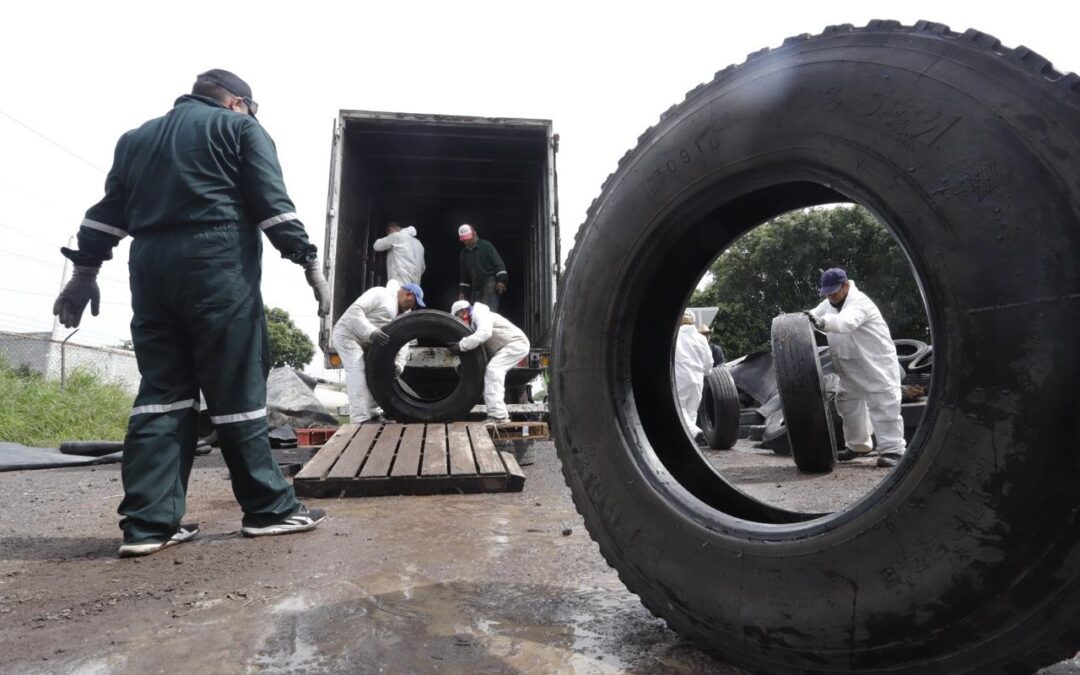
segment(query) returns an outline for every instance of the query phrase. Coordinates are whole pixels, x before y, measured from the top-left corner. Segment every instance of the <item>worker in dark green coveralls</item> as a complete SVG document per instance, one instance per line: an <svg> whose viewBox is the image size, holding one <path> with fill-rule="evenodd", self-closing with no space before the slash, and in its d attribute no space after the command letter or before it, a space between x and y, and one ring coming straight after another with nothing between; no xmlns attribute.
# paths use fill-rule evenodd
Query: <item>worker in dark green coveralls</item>
<svg viewBox="0 0 1080 675"><path fill-rule="evenodd" d="M468 224L462 224L458 230L459 239L464 245L460 253L459 264L459 300L469 300L474 303L478 302L485 305L494 312L498 312L501 297L508 289L509 278L503 260L492 243L479 238L474 227Z"/></svg>
<svg viewBox="0 0 1080 675"><path fill-rule="evenodd" d="M61 249L74 264L74 275L57 299L54 311L66 327L77 327L88 301L96 317L101 302L95 276L121 239L132 236L129 267L133 309L132 338L142 380L129 422L123 453L122 475L125 495L119 508L123 538L120 557L146 555L195 537L198 525L181 523L197 438L197 420L202 389L230 474L234 494L243 511L242 533L248 537L314 530L326 513L300 505L270 453L266 412L266 377L271 364L260 288L262 235L288 259L302 266L324 316L328 309L329 292L312 245L286 191L274 143L255 118L257 107L248 84L228 71L216 69L199 75L190 95L181 96L169 113L121 136L101 201L88 210L78 232L79 250Z"/></svg>

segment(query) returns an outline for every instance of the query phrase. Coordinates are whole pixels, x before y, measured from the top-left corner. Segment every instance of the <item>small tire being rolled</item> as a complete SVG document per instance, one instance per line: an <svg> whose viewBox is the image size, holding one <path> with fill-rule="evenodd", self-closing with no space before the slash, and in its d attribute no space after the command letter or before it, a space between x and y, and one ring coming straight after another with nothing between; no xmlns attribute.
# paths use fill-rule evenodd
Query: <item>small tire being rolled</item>
<svg viewBox="0 0 1080 675"><path fill-rule="evenodd" d="M796 465L801 471L811 473L827 473L832 471L836 462L836 443L823 389L820 363L812 326L804 314L796 313L776 316L772 323L772 348L778 388L792 454Z"/></svg>
<svg viewBox="0 0 1080 675"><path fill-rule="evenodd" d="M402 315L382 328L390 338L386 345L373 344L365 353L368 386L376 402L381 406L388 417L401 422L444 422L462 419L482 397L487 358L483 348L461 353L457 384L448 394L437 399L419 398L400 385L395 373L395 358L400 349L413 340L430 340L438 344L457 342L471 332L461 321L441 310L415 310Z"/></svg>
<svg viewBox="0 0 1080 675"><path fill-rule="evenodd" d="M725 366L718 366L706 373L698 417L698 423L710 448L724 450L733 448L738 438L740 425L740 405L738 391L731 375Z"/></svg>

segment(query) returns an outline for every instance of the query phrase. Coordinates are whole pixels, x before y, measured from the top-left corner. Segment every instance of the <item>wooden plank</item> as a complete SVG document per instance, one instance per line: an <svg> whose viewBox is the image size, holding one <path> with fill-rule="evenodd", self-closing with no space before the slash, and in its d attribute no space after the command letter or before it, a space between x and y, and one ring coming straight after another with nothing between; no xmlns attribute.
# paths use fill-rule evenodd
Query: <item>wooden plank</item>
<svg viewBox="0 0 1080 675"><path fill-rule="evenodd" d="M375 477L387 477L403 428L401 424L385 424L360 473L360 477L364 478Z"/></svg>
<svg viewBox="0 0 1080 675"><path fill-rule="evenodd" d="M506 422L489 427L492 436L497 440L512 440L528 438L538 440L547 440L551 438L547 422L522 421L524 422Z"/></svg>
<svg viewBox="0 0 1080 675"><path fill-rule="evenodd" d="M354 478L369 452L378 429L380 425L371 423L361 424L358 432L345 450L340 459L327 476L327 478Z"/></svg>
<svg viewBox="0 0 1080 675"><path fill-rule="evenodd" d="M446 435L446 427L442 424L427 424L424 445L422 475L427 476L448 474Z"/></svg>
<svg viewBox="0 0 1080 675"><path fill-rule="evenodd" d="M407 424L405 428L397 454L390 475L395 477L404 476L416 476L419 472L419 467L425 424Z"/></svg>
<svg viewBox="0 0 1080 675"><path fill-rule="evenodd" d="M419 476L391 478L346 479L332 479L316 483L332 496L356 497L368 497L398 495L423 495L491 493L511 491L506 475L474 475L425 477Z"/></svg>
<svg viewBox="0 0 1080 675"><path fill-rule="evenodd" d="M467 425L463 423L455 423L448 425L448 440L450 475L465 475L477 473L467 429Z"/></svg>
<svg viewBox="0 0 1080 675"><path fill-rule="evenodd" d="M519 492L523 490L525 480L525 476L513 453L504 451L500 451L500 455L506 466L508 486L506 491L515 492Z"/></svg>
<svg viewBox="0 0 1080 675"><path fill-rule="evenodd" d="M469 423L468 430L479 474L502 474L507 472L496 450L490 435L483 423Z"/></svg>
<svg viewBox="0 0 1080 675"><path fill-rule="evenodd" d="M314 479L321 479L344 451L361 425L349 424L341 427L336 432L318 452L303 468L296 476L295 480Z"/></svg>

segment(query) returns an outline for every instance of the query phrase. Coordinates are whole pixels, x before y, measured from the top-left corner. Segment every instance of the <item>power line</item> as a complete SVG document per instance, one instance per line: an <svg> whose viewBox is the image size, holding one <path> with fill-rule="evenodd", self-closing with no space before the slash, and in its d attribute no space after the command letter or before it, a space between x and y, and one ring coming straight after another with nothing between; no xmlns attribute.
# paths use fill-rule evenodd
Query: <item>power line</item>
<svg viewBox="0 0 1080 675"><path fill-rule="evenodd" d="M27 234L21 230L13 226L2 223L0 223L0 228L8 230L17 235L49 246L55 249L59 245L63 245L67 243L65 242L58 244L55 242L44 239Z"/></svg>
<svg viewBox="0 0 1080 675"><path fill-rule="evenodd" d="M56 204L55 198L49 198L39 194L24 189L11 183L4 181L0 181L0 186L4 186L11 190L22 194L48 206L59 209L60 208L58 204Z"/></svg>
<svg viewBox="0 0 1080 675"><path fill-rule="evenodd" d="M56 268L63 268L63 263L55 261L48 261L18 253L8 251L0 250L0 255L6 255L22 259L44 265ZM118 278L99 274L98 278L120 284L128 285L128 280Z"/></svg>
<svg viewBox="0 0 1080 675"><path fill-rule="evenodd" d="M0 292L7 292L51 298L55 298L55 295L11 288L0 287ZM102 300L101 304L113 305L127 307L131 306L127 303L112 301Z"/></svg>
<svg viewBox="0 0 1080 675"><path fill-rule="evenodd" d="M93 168L103 173L107 173L107 170L87 159L60 143L56 141L2 110L0 110L0 114L41 138L75 158Z"/></svg>
<svg viewBox="0 0 1080 675"><path fill-rule="evenodd" d="M39 332L46 332L52 330L53 319L42 317L28 317L24 315L13 314L6 312L0 312L0 317L0 321L10 321L13 319L20 323L27 324L34 327L43 322L49 325L46 327L42 327ZM122 336L104 333L84 328L80 328L80 334L87 334L107 339L120 341L130 339L130 335Z"/></svg>

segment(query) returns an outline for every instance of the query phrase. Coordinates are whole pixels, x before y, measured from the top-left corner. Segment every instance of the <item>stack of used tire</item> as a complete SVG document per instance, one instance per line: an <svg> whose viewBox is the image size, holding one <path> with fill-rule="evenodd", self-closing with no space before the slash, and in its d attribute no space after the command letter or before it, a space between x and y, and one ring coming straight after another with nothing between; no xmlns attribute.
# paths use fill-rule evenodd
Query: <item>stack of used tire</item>
<svg viewBox="0 0 1080 675"><path fill-rule="evenodd" d="M933 346L919 340L893 340L897 347L899 361L904 370L902 381L906 391L910 391L914 388L929 392L932 377L933 355ZM901 410L904 421L905 438L910 441L924 416L927 404L925 396L919 399L903 400Z"/></svg>
<svg viewBox="0 0 1080 675"><path fill-rule="evenodd" d="M621 160L580 227L561 282L553 335L552 430L572 497L599 549L630 590L674 629L748 671L776 673L1028 673L1073 656L1080 648L1080 462L1078 458L1080 350L1075 334L1080 312L1080 77L1060 72L1032 49L1008 47L980 31L955 32L940 24L874 21L865 27L831 26L818 36L798 35L722 71L667 111ZM744 231L793 209L854 200L879 213L905 248L926 297L935 342L935 376L925 420L904 460L872 491L837 513L797 513L762 502L723 480L687 437L671 389L672 327L702 271Z"/></svg>

